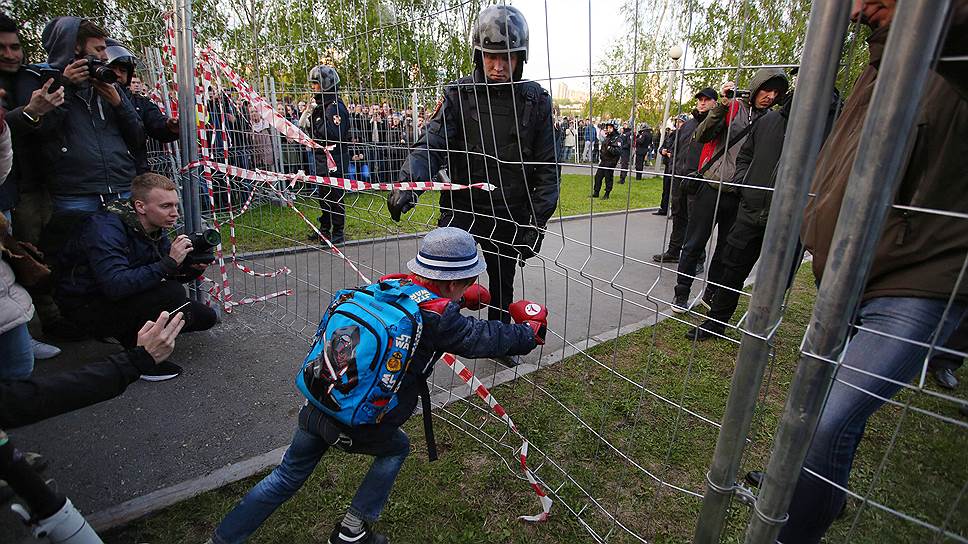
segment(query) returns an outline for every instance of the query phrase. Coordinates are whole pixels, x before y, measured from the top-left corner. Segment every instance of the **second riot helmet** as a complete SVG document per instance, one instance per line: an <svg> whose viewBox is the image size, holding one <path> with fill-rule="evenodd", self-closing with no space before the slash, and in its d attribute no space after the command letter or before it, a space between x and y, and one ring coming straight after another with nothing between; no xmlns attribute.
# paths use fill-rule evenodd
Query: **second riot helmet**
<svg viewBox="0 0 968 544"><path fill-rule="evenodd" d="M132 52L119 42L111 38L107 38L106 45L105 54L107 58L106 62L108 66L117 66L126 70L128 75L127 83L130 84L131 79L138 64L138 59Z"/></svg>
<svg viewBox="0 0 968 544"><path fill-rule="evenodd" d="M491 5L481 11L472 32L471 42L476 55L478 51L482 53L502 53L519 52L522 61L526 62L528 57L529 37L529 30L527 22L521 11L514 7L503 5Z"/></svg>
<svg viewBox="0 0 968 544"><path fill-rule="evenodd" d="M320 88L320 92L324 92L333 91L340 82L340 78L335 68L327 65L319 65L312 68L309 73L309 82L319 84Z"/></svg>

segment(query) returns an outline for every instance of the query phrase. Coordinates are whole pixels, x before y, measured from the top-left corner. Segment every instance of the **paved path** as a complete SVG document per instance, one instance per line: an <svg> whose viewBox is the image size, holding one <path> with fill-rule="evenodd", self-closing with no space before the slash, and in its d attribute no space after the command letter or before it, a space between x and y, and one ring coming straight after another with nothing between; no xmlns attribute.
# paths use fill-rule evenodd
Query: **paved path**
<svg viewBox="0 0 968 544"><path fill-rule="evenodd" d="M162 383L135 382L122 397L11 432L20 448L43 452L51 459L50 474L83 512L96 512L287 445L301 400L293 385L293 377L306 352L321 311L332 290L357 283L352 269L328 253L314 251L260 258L248 264L257 269L288 266L294 273L273 279L234 275L236 299L245 294L257 295L287 288L295 289L295 295L237 310L211 331L182 336L173 358L186 368L182 377ZM675 274L651 264L650 255L659 252L668 236L666 219L643 211L553 222L541 253L542 263L534 258L516 280L516 295L546 302L551 311L548 345L525 358L530 363L560 357L564 344L560 336L577 345L621 327L629 330L654 323L667 313ZM368 242L348 247L345 252L373 279L383 273L405 270L405 262L415 254L418 238ZM114 346L89 342L64 346L67 356L37 364L38 375L72 369L118 349ZM469 367L487 384L493 382L495 372L503 369L489 360L467 361ZM434 376L437 386L464 391L446 366L440 364ZM0 513L0 533L4 524Z"/></svg>

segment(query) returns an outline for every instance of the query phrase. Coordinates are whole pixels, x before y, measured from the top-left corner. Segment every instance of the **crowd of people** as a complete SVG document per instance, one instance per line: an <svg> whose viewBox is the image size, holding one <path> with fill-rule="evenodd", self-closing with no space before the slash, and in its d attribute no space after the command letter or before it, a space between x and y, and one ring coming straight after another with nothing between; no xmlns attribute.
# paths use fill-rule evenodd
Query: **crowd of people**
<svg viewBox="0 0 968 544"><path fill-rule="evenodd" d="M320 335L298 378L307 400L300 413L294 438L281 464L228 513L212 534L213 543L242 542L301 487L330 446L376 459L329 543L386 543L374 528L410 446L401 428L422 398L429 451L434 452L427 381L441 353L492 358L509 367L546 339L548 308L514 296L516 268L540 254L547 223L558 206L561 162L595 163L592 198L608 199L618 171L619 185L661 156L666 169L658 215L668 215L673 227L666 249L652 260L677 266L671 311L705 316L687 335L694 342L726 337L744 285L760 255L795 85L792 74L778 68L759 68L742 90L733 82L696 91L692 112L674 119L675 127L662 133L646 125L556 116L548 92L522 76L528 57L528 26L519 9L497 4L481 11L472 32L474 71L446 86L435 111L395 111L389 103L345 103L337 69L324 64L309 69L310 96L279 105L286 118L331 152L335 167L323 155L283 142L257 110L228 91L211 92L203 116L213 153L238 167L305 172L380 182L433 180L446 168L453 183L491 182L496 188L439 192L439 228L425 236L407 274L388 275L373 286L341 292L321 318ZM138 57L91 20L56 16L41 35L47 63L26 65L17 23L0 13L0 84L4 98L0 141L0 427L11 428L117 395L133 380L161 381L177 377L182 369L169 359L177 333L214 328L220 317L211 306L189 299L183 284L199 279L213 260L206 233L174 233L179 223L179 186L151 169L147 150L177 139L180 124L148 99L136 73ZM834 382L805 466L797 488L782 542L819 542L842 508L851 464L867 418L920 371L929 343L937 337L953 353L967 350L965 316L968 285L957 283L965 252L968 224L956 217L892 209L856 319L861 326L843 356L848 369ZM875 2L859 2L853 17L871 27L871 64L856 83L846 104L832 88L822 148L801 242L812 255L817 282L823 274L841 201L894 10ZM968 108L963 73L934 68L920 104L928 126L903 175L900 197L908 208L938 208L945 199L964 200L967 156L951 137L964 129L962 109ZM32 377L35 359L59 355L56 340L112 339L125 351L88 371L56 379ZM346 235L342 188L319 185L319 240L342 245ZM962 359L943 352L930 360L928 369L941 388L954 389ZM353 393L367 372L355 362L369 349L365 329L394 350L374 352L375 381L365 395ZM394 190L386 197L389 216L398 222L419 203L419 191ZM692 292L714 230L719 232L700 295ZM356 297L373 297L360 315L338 308ZM959 0L953 24L958 31L966 24L968 0ZM383 331L390 298L404 319ZM28 326L36 311L46 343L32 338ZM487 309L487 321L460 314L461 308ZM0 468L16 465L4 463L6 436L0 436ZM84 391L62 392L74 380ZM486 270L489 288L475 284ZM353 418L341 418L348 403Z"/></svg>

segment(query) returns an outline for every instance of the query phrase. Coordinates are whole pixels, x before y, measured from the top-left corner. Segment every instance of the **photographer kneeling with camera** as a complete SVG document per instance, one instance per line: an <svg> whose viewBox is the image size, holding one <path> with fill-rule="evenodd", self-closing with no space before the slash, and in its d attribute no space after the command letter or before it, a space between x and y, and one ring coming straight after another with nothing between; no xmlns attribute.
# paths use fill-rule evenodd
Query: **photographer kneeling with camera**
<svg viewBox="0 0 968 544"><path fill-rule="evenodd" d="M176 185L166 177L152 173L145 173L132 179L130 200L113 202L86 220L56 258L55 271L57 276L55 298L65 317L97 337L114 337L126 348L134 347L140 327L163 310L174 313L184 306L185 332L207 330L217 322L216 312L203 304L188 300L182 283L198 278L213 260L212 247L218 243L218 232L209 230L200 235L180 235L171 242L165 232L174 226L179 216ZM182 369L167 360L141 378L150 381L160 381L176 377Z"/></svg>

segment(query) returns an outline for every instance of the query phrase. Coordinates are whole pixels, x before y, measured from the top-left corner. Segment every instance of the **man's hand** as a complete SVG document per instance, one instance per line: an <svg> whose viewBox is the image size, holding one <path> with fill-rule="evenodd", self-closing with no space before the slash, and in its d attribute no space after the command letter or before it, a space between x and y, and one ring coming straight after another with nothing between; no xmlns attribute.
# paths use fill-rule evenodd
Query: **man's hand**
<svg viewBox="0 0 968 544"><path fill-rule="evenodd" d="M118 107L121 103L121 98L117 88L114 84L107 83L95 80L92 82L96 91L111 104L112 107Z"/></svg>
<svg viewBox="0 0 968 544"><path fill-rule="evenodd" d="M143 347L157 364L167 359L174 349L175 339L185 324L182 311L174 315L170 320L168 311L162 311L156 320L146 322L137 335L137 346Z"/></svg>
<svg viewBox="0 0 968 544"><path fill-rule="evenodd" d="M166 128L171 132L175 134L179 134L179 122L177 117L171 117L166 120Z"/></svg>
<svg viewBox="0 0 968 544"><path fill-rule="evenodd" d="M547 320L548 312L546 307L528 300L521 300L514 303L509 306L509 312L513 320L517 323L523 323L529 325L534 332L536 344L544 345L547 328Z"/></svg>
<svg viewBox="0 0 968 544"><path fill-rule="evenodd" d="M519 232L519 236L515 243L516 248L520 256L524 261L537 255L540 251L543 242L544 232L536 226L522 226Z"/></svg>
<svg viewBox="0 0 968 544"><path fill-rule="evenodd" d="M190 239L185 235L180 235L172 242L169 256L179 265L181 265L185 258L192 250L192 245Z"/></svg>
<svg viewBox="0 0 968 544"><path fill-rule="evenodd" d="M402 214L414 208L417 201L417 197L415 191L403 190L393 190L388 197L387 207L392 219L398 223Z"/></svg>
<svg viewBox="0 0 968 544"><path fill-rule="evenodd" d="M731 91L736 89L736 83L732 81L728 81L720 88L720 99L723 103L727 103L731 99L727 97L727 92Z"/></svg>
<svg viewBox="0 0 968 544"><path fill-rule="evenodd" d="M69 81L76 86L81 84L90 79L87 59L78 59L66 67L63 72L64 77Z"/></svg>
<svg viewBox="0 0 968 544"><path fill-rule="evenodd" d="M42 87L32 92L29 103L24 107L24 111L33 117L39 117L48 113L64 103L64 87L62 86L52 93L47 92L49 88L53 83L55 79L51 78L46 81Z"/></svg>

